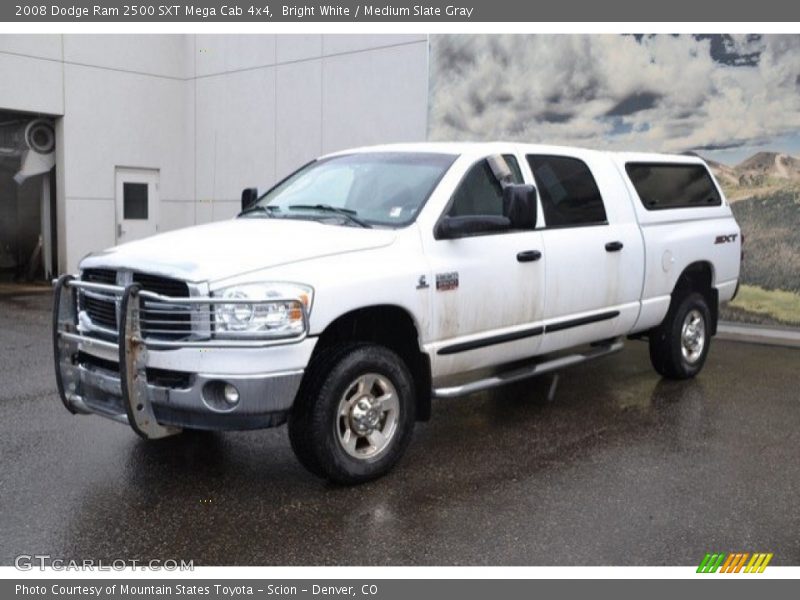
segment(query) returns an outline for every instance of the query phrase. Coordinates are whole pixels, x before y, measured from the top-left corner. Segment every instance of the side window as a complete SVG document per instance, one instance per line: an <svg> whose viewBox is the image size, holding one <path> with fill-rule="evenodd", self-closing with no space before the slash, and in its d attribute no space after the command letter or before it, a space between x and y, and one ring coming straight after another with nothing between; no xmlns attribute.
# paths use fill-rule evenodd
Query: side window
<svg viewBox="0 0 800 600"><path fill-rule="evenodd" d="M570 157L539 155L528 155L527 159L535 178L547 227L559 227L606 223L607 219L601 195L590 169L583 161Z"/></svg>
<svg viewBox="0 0 800 600"><path fill-rule="evenodd" d="M638 194L642 203L647 210L712 206L719 206L723 202L707 170L703 165L692 164L626 163L626 171Z"/></svg>
<svg viewBox="0 0 800 600"><path fill-rule="evenodd" d="M484 159L472 166L459 185L453 196L452 202L447 214L449 216L489 215L502 216L503 212L503 193L501 184L494 175L488 161ZM513 183L522 183L523 179L519 165L514 155L502 155L513 174Z"/></svg>

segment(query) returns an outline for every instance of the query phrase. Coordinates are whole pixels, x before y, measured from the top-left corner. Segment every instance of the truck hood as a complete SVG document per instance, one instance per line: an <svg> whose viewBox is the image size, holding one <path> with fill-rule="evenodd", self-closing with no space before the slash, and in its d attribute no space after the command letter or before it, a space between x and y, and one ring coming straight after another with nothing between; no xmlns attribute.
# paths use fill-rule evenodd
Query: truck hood
<svg viewBox="0 0 800 600"><path fill-rule="evenodd" d="M187 228L124 244L90 255L81 261L80 268L128 269L197 282L218 280L255 271L315 258L377 248L391 244L396 237L396 231L389 229L373 229L325 224L315 221L257 218L243 218Z"/></svg>

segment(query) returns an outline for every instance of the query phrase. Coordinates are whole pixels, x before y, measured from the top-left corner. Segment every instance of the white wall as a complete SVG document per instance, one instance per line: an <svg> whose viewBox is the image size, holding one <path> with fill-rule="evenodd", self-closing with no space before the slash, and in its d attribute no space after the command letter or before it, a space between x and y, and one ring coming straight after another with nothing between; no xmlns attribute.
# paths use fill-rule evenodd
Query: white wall
<svg viewBox="0 0 800 600"><path fill-rule="evenodd" d="M4 109L53 114L63 114L62 35L17 35L1 34L0 39L0 108Z"/></svg>
<svg viewBox="0 0 800 600"><path fill-rule="evenodd" d="M241 188L250 186L267 187L297 167L320 154L352 146L375 143L425 140L427 128L427 35L0 35L0 108L64 116L57 123L58 214L60 270L73 270L84 254L115 244L114 166L155 168L160 172L160 227L162 231L232 216L238 211Z"/></svg>
<svg viewBox="0 0 800 600"><path fill-rule="evenodd" d="M241 188L251 186L265 188L309 160L321 154L348 147L383 142L425 140L427 125L427 36L224 35L197 35L194 39L194 84L196 114L195 163L199 221L229 217L238 212Z"/></svg>

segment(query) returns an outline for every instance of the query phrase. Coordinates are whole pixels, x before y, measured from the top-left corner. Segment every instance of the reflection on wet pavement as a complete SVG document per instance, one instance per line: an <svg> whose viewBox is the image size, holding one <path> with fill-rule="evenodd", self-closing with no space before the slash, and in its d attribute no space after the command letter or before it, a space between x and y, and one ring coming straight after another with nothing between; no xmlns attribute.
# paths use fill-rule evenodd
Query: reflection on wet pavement
<svg viewBox="0 0 800 600"><path fill-rule="evenodd" d="M397 469L384 479L357 488L336 488L312 477L293 458L284 429L237 433L194 433L147 443L123 426L94 417L71 417L58 402L50 373L48 299L35 297L21 307L0 301L0 564L11 564L17 554L47 553L64 558L192 559L199 564L696 564L707 550L774 552L773 564L797 564L800 560L800 466L797 459L800 448L800 351L715 341L706 370L695 381L661 381L650 367L645 343L629 342L623 353L563 372L555 402L546 403L547 381L528 382L461 400L434 401L432 422L418 425L411 448Z"/></svg>

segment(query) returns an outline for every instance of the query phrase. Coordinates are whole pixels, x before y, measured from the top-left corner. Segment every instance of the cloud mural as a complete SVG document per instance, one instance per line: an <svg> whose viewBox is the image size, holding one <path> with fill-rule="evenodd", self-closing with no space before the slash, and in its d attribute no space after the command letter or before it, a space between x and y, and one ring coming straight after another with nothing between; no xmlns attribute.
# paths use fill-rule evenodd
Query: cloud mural
<svg viewBox="0 0 800 600"><path fill-rule="evenodd" d="M508 139L603 148L670 152L697 151L714 157L739 148L738 159L779 138L789 152L800 148L800 35L733 36L669 35L630 36L608 35L443 35L431 37L431 80L430 139Z"/></svg>
<svg viewBox="0 0 800 600"><path fill-rule="evenodd" d="M431 37L429 137L433 140L486 140L499 139L611 149L668 152L695 152L706 158L725 191L747 240L739 296L722 310L722 318L784 326L800 326L800 158L800 75L800 35L440 35Z"/></svg>

